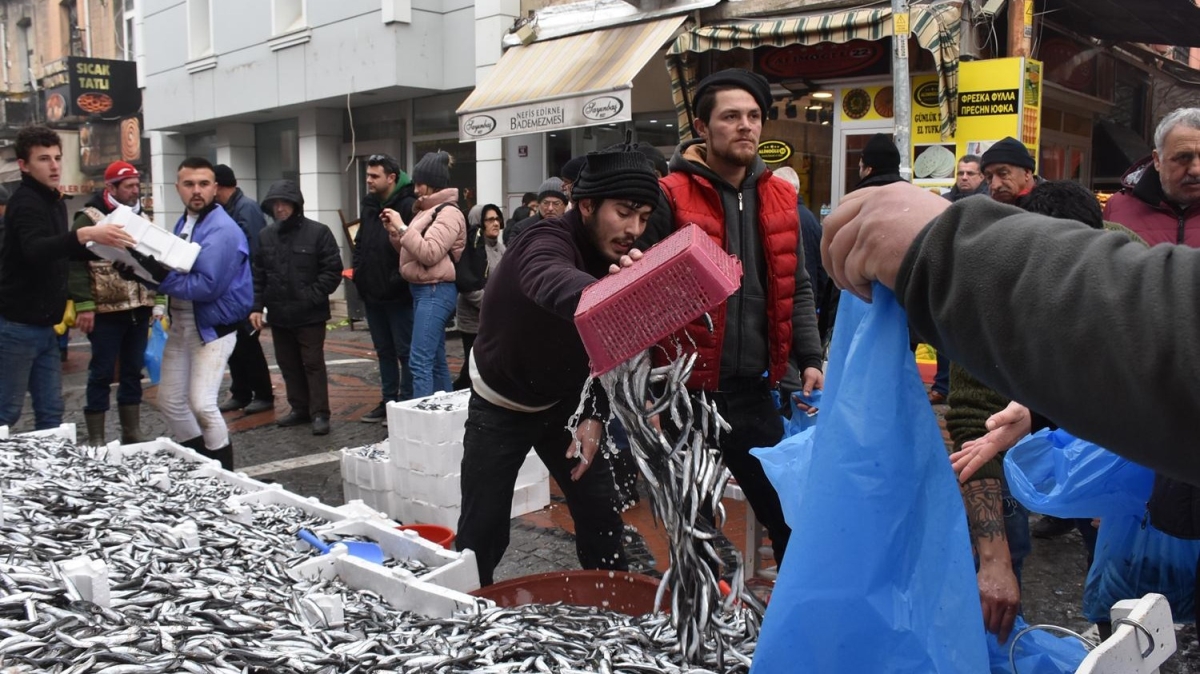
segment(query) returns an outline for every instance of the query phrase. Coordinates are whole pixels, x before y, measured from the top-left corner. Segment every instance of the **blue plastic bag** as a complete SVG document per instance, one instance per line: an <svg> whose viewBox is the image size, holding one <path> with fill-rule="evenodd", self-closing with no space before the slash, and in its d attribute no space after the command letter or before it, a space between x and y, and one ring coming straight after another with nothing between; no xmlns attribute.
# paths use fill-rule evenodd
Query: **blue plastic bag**
<svg viewBox="0 0 1200 674"><path fill-rule="evenodd" d="M1144 512L1109 516L1102 519L1098 534L1094 561L1086 580L1083 599L1084 615L1092 622L1109 621L1111 608L1117 601L1140 598L1151 592L1166 595L1176 622L1190 622L1194 616L1194 599L1197 563L1200 558L1200 541L1176 538L1154 528Z"/></svg>
<svg viewBox="0 0 1200 674"><path fill-rule="evenodd" d="M1087 518L1134 514L1140 517L1151 492L1154 476L1151 470L1120 457L1090 442L1079 439L1061 429L1053 431L1044 430L1033 434L1011 449L1005 457L1004 468L1007 481L1012 495L1031 511L1063 518Z"/></svg>
<svg viewBox="0 0 1200 674"><path fill-rule="evenodd" d="M1074 674L1087 656L1088 648L1079 640L1069 636L1062 636L1043 630L1034 630L1025 634L1017 641L1013 659L1010 667L1010 649L1017 634L1029 625L1019 614L1015 620L1009 640L1003 645L999 644L995 635L987 634L988 654L991 674Z"/></svg>
<svg viewBox="0 0 1200 674"><path fill-rule="evenodd" d="M800 391L788 397L791 410L790 418L784 420L784 438L790 437L814 426L817 420L817 414L821 404L822 396L821 390L815 389L811 395L806 397ZM798 410L796 399L797 395L808 405L813 409L806 411Z"/></svg>
<svg viewBox="0 0 1200 674"><path fill-rule="evenodd" d="M163 353L168 336L161 320L152 320L147 344L144 354L144 364L152 384L158 385L160 379Z"/></svg>
<svg viewBox="0 0 1200 674"><path fill-rule="evenodd" d="M826 674L877 672L925 674L987 671L987 655L979 596L962 499L939 430L910 351L906 317L889 290L877 285L871 306L844 292L833 339L820 424L783 442L786 449L754 450L778 492L793 533L768 607L751 669L752 673L815 672Z"/></svg>

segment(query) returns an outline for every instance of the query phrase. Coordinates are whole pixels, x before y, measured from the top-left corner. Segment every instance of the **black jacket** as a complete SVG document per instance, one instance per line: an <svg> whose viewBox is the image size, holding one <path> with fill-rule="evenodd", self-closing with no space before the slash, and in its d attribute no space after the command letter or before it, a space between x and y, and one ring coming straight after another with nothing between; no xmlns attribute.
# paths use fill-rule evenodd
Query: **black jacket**
<svg viewBox="0 0 1200 674"><path fill-rule="evenodd" d="M95 259L69 228L67 207L60 194L23 173L21 184L9 198L3 229L0 233L0 316L9 321L36 326L54 326L62 320L68 296L69 259Z"/></svg>
<svg viewBox="0 0 1200 674"><path fill-rule="evenodd" d="M399 212L406 225L414 218L413 207L416 200L414 189L407 176L402 173L400 181L391 195L383 202L373 194L368 194L362 201L360 211L360 226L355 238L353 253L354 282L359 294L365 301L378 302L396 301L411 304L412 298L407 282L399 275L399 255L390 242L387 230L379 216L384 208L390 208Z"/></svg>
<svg viewBox="0 0 1200 674"><path fill-rule="evenodd" d="M459 259L455 264L456 276L455 283L460 293L471 292L483 289L489 272L487 256L487 245L482 226L478 225L469 226L466 236L466 244Z"/></svg>
<svg viewBox="0 0 1200 674"><path fill-rule="evenodd" d="M531 216L513 223L504 228L501 235L502 239L506 246L511 245L517 236L534 224L544 219L540 212L534 212Z"/></svg>
<svg viewBox="0 0 1200 674"><path fill-rule="evenodd" d="M961 191L956 183L947 194L942 196L953 203L970 196L979 195L990 195L990 190L988 184L985 180L973 191L969 192L965 191Z"/></svg>
<svg viewBox="0 0 1200 674"><path fill-rule="evenodd" d="M297 205L296 212L287 220L270 224L261 232L259 252L254 259L254 311L268 310L270 324L286 328L295 328L324 322L330 319L329 295L339 286L343 267L340 252L333 235L326 226L303 216L303 198L292 181L281 181L273 185L263 201L264 205L275 199L284 199Z"/></svg>

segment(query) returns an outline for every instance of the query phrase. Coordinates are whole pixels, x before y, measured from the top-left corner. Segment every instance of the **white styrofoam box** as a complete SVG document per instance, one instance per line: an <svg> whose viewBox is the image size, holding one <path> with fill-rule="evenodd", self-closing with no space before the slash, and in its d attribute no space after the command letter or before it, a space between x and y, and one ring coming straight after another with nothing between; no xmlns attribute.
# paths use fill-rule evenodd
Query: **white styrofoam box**
<svg viewBox="0 0 1200 674"><path fill-rule="evenodd" d="M321 518L331 522L339 521L348 517L342 511L322 503L314 498L302 497L284 489L282 485L274 484L260 491L230 497L227 502L231 507L239 505L248 505L253 509L256 504L276 504L296 507L312 516Z"/></svg>
<svg viewBox="0 0 1200 674"><path fill-rule="evenodd" d="M6 439L13 437L54 438L59 438L73 443L77 443L77 438L76 425L73 423L64 423L55 428L39 430L16 434L11 434L8 426L0 426L0 439Z"/></svg>
<svg viewBox="0 0 1200 674"><path fill-rule="evenodd" d="M528 513L541 510L549 506L549 482L548 480L517 487L514 492L513 505L510 514L511 519Z"/></svg>
<svg viewBox="0 0 1200 674"><path fill-rule="evenodd" d="M483 608L494 606L493 602L456 590L424 581L401 569L391 569L350 556L343 546L335 546L330 553L310 559L289 571L295 578L340 578L349 588L368 590L376 593L394 608L413 612L430 617L447 617L466 612L476 612ZM474 567L474 558L469 560Z"/></svg>
<svg viewBox="0 0 1200 674"><path fill-rule="evenodd" d="M408 465L399 467L426 474L443 476L460 473L463 453L463 447L461 442L449 442L438 444L419 443L412 440L407 440L408 446L406 452Z"/></svg>
<svg viewBox="0 0 1200 674"><path fill-rule="evenodd" d="M438 506L421 501L410 499L402 499L399 510L398 519L406 523L421 523L445 526L453 530L457 530L458 522L461 511L461 505L447 506Z"/></svg>
<svg viewBox="0 0 1200 674"><path fill-rule="evenodd" d="M533 449L531 449L527 455L519 471L516 483L518 486L549 478L549 471Z"/></svg>
<svg viewBox="0 0 1200 674"><path fill-rule="evenodd" d="M376 443L378 444L354 448L344 448L340 451L342 481L376 490L391 490L391 474L389 470L390 464L387 457L387 443ZM383 450L383 455L378 458L372 458L362 453L365 450Z"/></svg>
<svg viewBox="0 0 1200 674"><path fill-rule="evenodd" d="M414 471L407 475L407 490L401 495L406 498L427 503L436 506L460 506L462 499L460 485L460 475L456 473L449 475L431 475Z"/></svg>
<svg viewBox="0 0 1200 674"><path fill-rule="evenodd" d="M448 549L422 538L413 531L401 531L391 525L372 520L347 519L340 522L320 527L317 532L370 540L378 543L386 555L393 559L415 560L428 567L431 571L419 577L422 581L429 582L465 592L479 589L478 569L473 552L461 553Z"/></svg>
<svg viewBox="0 0 1200 674"><path fill-rule="evenodd" d="M109 576L107 564L103 559L92 559L86 555L81 555L75 558L62 562L60 568L62 575L73 583L84 600L105 608L110 608L110 591Z"/></svg>
<svg viewBox="0 0 1200 674"><path fill-rule="evenodd" d="M449 393L439 393L423 398L388 404L389 414L389 437L400 437L426 444L438 444L456 441L461 444L467 415L467 406L470 396L470 390L463 390Z"/></svg>
<svg viewBox="0 0 1200 674"><path fill-rule="evenodd" d="M219 462L181 445L166 437L161 437L150 441L120 446L116 441L108 444L106 460L111 464L120 465L126 457L137 453L163 451L172 455L197 464L196 469L191 475L217 478L246 492L258 491L267 488L266 484L240 473L222 469Z"/></svg>
<svg viewBox="0 0 1200 674"><path fill-rule="evenodd" d="M187 273L192 267L201 250L201 245L183 239L135 213L129 207L120 206L102 220L97 224L118 224L136 241L135 248L144 255L152 256L160 263L177 271ZM125 249L93 244L88 244L91 251L104 259L123 262L132 266L139 275L148 280L153 280Z"/></svg>

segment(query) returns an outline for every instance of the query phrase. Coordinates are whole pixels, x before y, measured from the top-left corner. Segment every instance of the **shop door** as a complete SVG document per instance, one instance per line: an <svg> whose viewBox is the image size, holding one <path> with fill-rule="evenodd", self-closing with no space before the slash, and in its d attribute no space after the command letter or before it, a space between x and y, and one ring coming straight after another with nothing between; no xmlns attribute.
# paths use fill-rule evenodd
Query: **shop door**
<svg viewBox="0 0 1200 674"><path fill-rule="evenodd" d="M864 148L871 137L877 133L882 133L893 139L893 128L890 123L877 128L857 127L848 129L844 127L839 130L837 151L835 155L834 176L834 204L856 187L860 180L859 173L859 163Z"/></svg>

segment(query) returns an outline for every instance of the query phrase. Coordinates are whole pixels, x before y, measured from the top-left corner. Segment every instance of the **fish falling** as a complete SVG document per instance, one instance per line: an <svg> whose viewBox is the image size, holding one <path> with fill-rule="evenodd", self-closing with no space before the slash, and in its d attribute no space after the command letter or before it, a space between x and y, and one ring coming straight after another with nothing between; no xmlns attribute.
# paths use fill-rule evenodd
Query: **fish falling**
<svg viewBox="0 0 1200 674"><path fill-rule="evenodd" d="M661 606L665 589L670 591L670 615L677 634L676 648L686 662L697 664L709 662L725 663L729 651L742 657L746 642L755 640L764 607L745 586L740 555L727 596L722 597L718 573L722 560L712 542L726 518L721 500L729 475L717 450L720 434L730 429L703 391L694 398L685 388L697 355L680 356L668 365L652 369L649 350L600 376L614 413L627 430L634 459L649 486L654 515L664 526L669 542L669 567L660 584L656 606Z"/></svg>
<svg viewBox="0 0 1200 674"><path fill-rule="evenodd" d="M45 438L0 439L0 470L3 504L0 514L0 671L122 674L270 672L328 674L339 672L517 672L701 674L705 672L747 672L755 644L741 624L741 613L724 618L730 641L719 657L710 651L701 664L684 664L672 620L663 614L633 617L593 608L554 604L504 608L484 606L449 618L431 618L392 608L373 591L350 587L340 579L296 579L288 571L312 556L294 537L298 528L318 528L328 522L292 506L256 502L249 522L228 506L226 500L244 490L220 478L195 471L198 465L158 450L127 454L116 466L103 448L88 448ZM82 554L108 565L109 599L107 607L88 601L60 567ZM318 602L329 595L341 598L343 621L332 623ZM191 542L176 533L182 523L195 524Z"/></svg>

